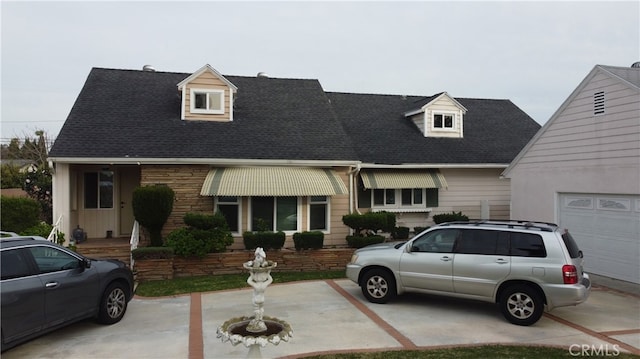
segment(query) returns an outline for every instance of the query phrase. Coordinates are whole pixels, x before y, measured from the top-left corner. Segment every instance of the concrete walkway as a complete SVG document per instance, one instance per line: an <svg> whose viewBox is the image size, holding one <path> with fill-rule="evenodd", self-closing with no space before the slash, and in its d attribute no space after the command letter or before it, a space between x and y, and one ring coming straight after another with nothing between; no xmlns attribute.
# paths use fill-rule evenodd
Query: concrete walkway
<svg viewBox="0 0 640 359"><path fill-rule="evenodd" d="M493 304L423 295L405 295L386 305L378 305L367 302L356 285L345 279L272 285L266 291L265 314L287 321L294 331L291 341L260 349L264 358L298 358L310 355L344 352L439 348L494 343L558 346L579 354L583 349L613 352L618 351L640 354L640 296L603 288L594 288L588 301L576 307L559 308L545 315L534 326L524 327L509 324ZM111 326L102 326L89 321L80 322L24 344L2 354L2 359L43 358L61 359L86 358L98 359L105 358L187 358L192 359L245 358L248 348L221 342L216 333L217 327L230 318L251 315L251 288L150 299L137 297L130 302L128 311L121 322Z"/></svg>

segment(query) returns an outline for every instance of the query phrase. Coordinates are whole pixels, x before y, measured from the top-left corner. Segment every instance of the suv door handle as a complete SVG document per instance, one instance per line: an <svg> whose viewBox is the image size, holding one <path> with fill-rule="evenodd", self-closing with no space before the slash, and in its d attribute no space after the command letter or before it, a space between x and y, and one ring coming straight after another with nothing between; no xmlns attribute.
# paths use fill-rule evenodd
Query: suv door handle
<svg viewBox="0 0 640 359"><path fill-rule="evenodd" d="M59 283L57 282L49 282L45 284L45 287L48 288L54 288L59 286Z"/></svg>
<svg viewBox="0 0 640 359"><path fill-rule="evenodd" d="M442 261L448 262L446 261L451 261L451 258L448 256L444 256L439 259Z"/></svg>
<svg viewBox="0 0 640 359"><path fill-rule="evenodd" d="M510 262L504 259L500 258L496 260L496 263L501 264L505 264Z"/></svg>

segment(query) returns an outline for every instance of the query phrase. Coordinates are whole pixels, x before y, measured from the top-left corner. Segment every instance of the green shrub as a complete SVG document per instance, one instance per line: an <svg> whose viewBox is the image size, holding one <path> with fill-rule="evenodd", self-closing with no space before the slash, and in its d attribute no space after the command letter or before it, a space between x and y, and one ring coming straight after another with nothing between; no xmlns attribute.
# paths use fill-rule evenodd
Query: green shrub
<svg viewBox="0 0 640 359"><path fill-rule="evenodd" d="M19 232L20 235L33 236L40 236L46 238L48 237L51 232L53 228L53 226L45 222L41 222L36 225L32 227L28 228L23 231Z"/></svg>
<svg viewBox="0 0 640 359"><path fill-rule="evenodd" d="M469 219L467 216L462 214L462 212L456 212L454 211L450 213L446 213L438 214L433 216L433 221L437 224L449 222L460 221L468 221Z"/></svg>
<svg viewBox="0 0 640 359"><path fill-rule="evenodd" d="M294 233L293 237L294 245L296 250L309 249L320 249L323 247L324 233L320 231L307 231L303 232Z"/></svg>
<svg viewBox="0 0 640 359"><path fill-rule="evenodd" d="M271 249L280 249L284 246L285 238L285 233L281 231L276 232L268 231L263 231L253 232L247 231L243 233L243 238L244 244L246 249L251 250L261 247L266 250Z"/></svg>
<svg viewBox="0 0 640 359"><path fill-rule="evenodd" d="M137 248L132 251L132 256L134 260L143 259L169 259L174 256L174 252L173 248L167 247L140 247L142 248Z"/></svg>
<svg viewBox="0 0 640 359"><path fill-rule="evenodd" d="M180 229L170 232L165 241L165 246L173 248L176 255L187 257L204 257L207 253L218 252L224 252L228 246L233 243L233 238L229 229L227 223L222 214L215 214L187 213L183 218L188 227Z"/></svg>
<svg viewBox="0 0 640 359"><path fill-rule="evenodd" d="M32 227L38 226L40 222L39 215L40 217L41 206L37 201L30 198L0 196L0 230L20 233Z"/></svg>
<svg viewBox="0 0 640 359"><path fill-rule="evenodd" d="M396 217L394 213L386 212L370 212L362 214L348 214L343 216L343 223L354 230L355 235L363 236L369 234L374 234L380 231L390 233L393 231L396 225Z"/></svg>
<svg viewBox="0 0 640 359"><path fill-rule="evenodd" d="M400 227L396 227L392 233L392 237L395 239L408 239L410 230L409 227L405 227L401 226Z"/></svg>
<svg viewBox="0 0 640 359"><path fill-rule="evenodd" d="M414 234L416 234L416 235L420 233L429 228L430 228L430 226L422 227L417 226L415 227L414 228Z"/></svg>
<svg viewBox="0 0 640 359"><path fill-rule="evenodd" d="M132 200L132 205L135 219L150 232L151 246L159 247L163 245L161 231L173 209L173 204L175 196L174 192L170 187L162 185L150 186L138 187L134 190Z"/></svg>
<svg viewBox="0 0 640 359"><path fill-rule="evenodd" d="M385 241L385 237L380 235L366 236L357 236L347 236L346 239L349 247L354 248L361 248L373 244L382 243Z"/></svg>

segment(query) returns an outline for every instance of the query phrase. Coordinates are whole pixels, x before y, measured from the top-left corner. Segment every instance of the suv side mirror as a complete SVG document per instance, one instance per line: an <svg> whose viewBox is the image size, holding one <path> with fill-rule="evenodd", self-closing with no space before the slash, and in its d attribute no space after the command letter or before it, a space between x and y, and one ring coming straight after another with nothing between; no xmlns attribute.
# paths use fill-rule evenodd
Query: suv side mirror
<svg viewBox="0 0 640 359"><path fill-rule="evenodd" d="M82 258L82 267L85 268L91 268L91 260L87 259L88 258L84 258L83 260Z"/></svg>

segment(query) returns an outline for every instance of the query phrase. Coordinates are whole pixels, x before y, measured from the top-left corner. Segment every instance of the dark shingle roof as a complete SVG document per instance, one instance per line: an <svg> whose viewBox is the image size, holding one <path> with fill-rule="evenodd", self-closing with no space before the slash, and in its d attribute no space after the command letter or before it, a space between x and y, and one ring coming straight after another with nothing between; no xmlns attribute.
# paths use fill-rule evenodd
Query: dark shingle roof
<svg viewBox="0 0 640 359"><path fill-rule="evenodd" d="M407 118L403 114L408 111L414 110L434 99L437 95L429 97L339 93L328 93L333 108L339 118L341 118L346 131L354 144L360 160L367 163L398 164L446 163L457 164L507 164L513 159L540 127L538 124L509 100L495 100L456 98L456 100L468 110L464 116L464 138L425 138L420 130Z"/></svg>
<svg viewBox="0 0 640 359"><path fill-rule="evenodd" d="M317 80L224 76L239 89L234 102L234 122L185 121L180 119L181 99L176 85L191 74L93 68L50 152L50 157L117 158L176 158L322 160L334 161L351 160L388 164L411 163L509 163L540 127L537 123L508 100L455 99L468 109L464 121L464 139L425 138L413 123L403 116L404 112L418 108L435 97L376 95L341 93L325 93Z"/></svg>
<svg viewBox="0 0 640 359"><path fill-rule="evenodd" d="M228 80L238 87L234 108L234 122L181 121L181 99L176 85L190 74L105 69L93 68L50 153L50 157L181 158L280 159L309 160L357 160L350 142L333 113L323 90L317 80L282 79L228 76Z"/></svg>

